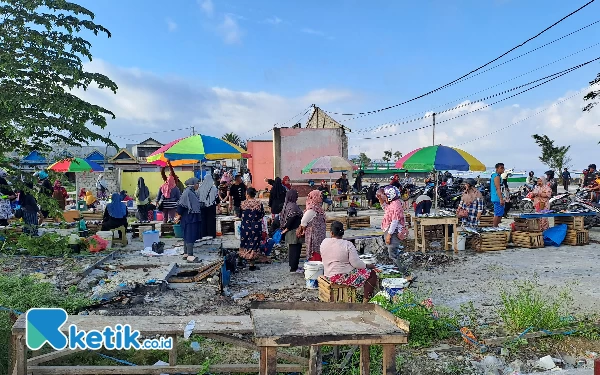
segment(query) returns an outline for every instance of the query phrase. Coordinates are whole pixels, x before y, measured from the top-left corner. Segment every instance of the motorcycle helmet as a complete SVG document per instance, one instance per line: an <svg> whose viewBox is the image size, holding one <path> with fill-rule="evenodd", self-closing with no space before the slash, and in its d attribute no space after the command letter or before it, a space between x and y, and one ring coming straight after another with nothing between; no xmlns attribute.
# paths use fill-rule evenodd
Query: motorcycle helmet
<svg viewBox="0 0 600 375"><path fill-rule="evenodd" d="M554 177L554 171L550 170L549 170L544 173L547 177L548 176L549 179L553 179Z"/></svg>
<svg viewBox="0 0 600 375"><path fill-rule="evenodd" d="M533 177L534 176L534 172L532 171L530 171L529 174L529 176Z"/></svg>
<svg viewBox="0 0 600 375"><path fill-rule="evenodd" d="M40 180L44 180L48 178L48 173L44 171L39 171L38 173L37 171L37 176Z"/></svg>
<svg viewBox="0 0 600 375"><path fill-rule="evenodd" d="M596 169L596 164L591 164L589 165L588 166L588 170L591 169L592 169L596 170L597 168Z"/></svg>
<svg viewBox="0 0 600 375"><path fill-rule="evenodd" d="M477 183L476 183L475 179L471 178L467 178L464 182L466 184L467 184L472 187L475 187Z"/></svg>

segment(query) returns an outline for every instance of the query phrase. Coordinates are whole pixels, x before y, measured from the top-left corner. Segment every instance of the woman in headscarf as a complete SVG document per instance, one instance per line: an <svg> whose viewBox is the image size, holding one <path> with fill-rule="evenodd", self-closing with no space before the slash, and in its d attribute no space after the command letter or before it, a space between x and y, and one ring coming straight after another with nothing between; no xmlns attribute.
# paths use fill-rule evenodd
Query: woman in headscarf
<svg viewBox="0 0 600 375"><path fill-rule="evenodd" d="M86 190L87 192L86 188L81 188L78 194L78 199L81 200L85 200L86 196Z"/></svg>
<svg viewBox="0 0 600 375"><path fill-rule="evenodd" d="M0 169L0 226L8 226L8 220L12 214L11 201L17 197L10 187L9 183L6 179L7 175L6 171Z"/></svg>
<svg viewBox="0 0 600 375"><path fill-rule="evenodd" d="M474 179L470 178L465 181L464 185L465 189L462 195L457 211L457 216L461 219L462 225L467 226L474 227L479 225L480 218L484 210L484 204L481 192L475 188L476 182Z"/></svg>
<svg viewBox="0 0 600 375"><path fill-rule="evenodd" d="M86 193L85 201L88 208L95 208L98 201L98 199L93 195L92 191L88 190Z"/></svg>
<svg viewBox="0 0 600 375"><path fill-rule="evenodd" d="M289 253L289 260L290 272L297 272L301 253L302 242L297 235L297 230L300 226L303 214L303 212L297 204L298 192L292 189L286 193L285 202L282 212L279 216L282 233L285 237L285 244L288 245Z"/></svg>
<svg viewBox="0 0 600 375"><path fill-rule="evenodd" d="M181 196L181 191L176 185L176 181L174 175L169 175L166 181L160 188L157 195L157 204L158 208L162 211L164 216L163 223L166 223L174 220L177 208L177 204Z"/></svg>
<svg viewBox="0 0 600 375"><path fill-rule="evenodd" d="M320 248L321 242L326 238L326 216L322 207L322 193L318 190L314 190L309 193L306 202L306 207L301 221L300 236L304 235L307 249L307 259L310 261L321 261Z"/></svg>
<svg viewBox="0 0 600 375"><path fill-rule="evenodd" d="M380 188L376 191L375 196L378 201L379 202L382 209L386 209L385 208L387 205L387 200L383 186L382 188Z"/></svg>
<svg viewBox="0 0 600 375"><path fill-rule="evenodd" d="M184 185L176 174L173 167L170 162L171 161L167 161L168 166L170 170L170 176L171 176L175 179L175 183L181 193L185 188ZM162 167L161 170L161 175L163 179L164 182L167 182L168 178L166 174L166 167Z"/></svg>
<svg viewBox="0 0 600 375"><path fill-rule="evenodd" d="M286 199L286 195L287 191L283 184L281 179L278 177L276 177L269 196L269 205L272 214L277 215L281 213Z"/></svg>
<svg viewBox="0 0 600 375"><path fill-rule="evenodd" d="M282 183L285 187L288 190L292 189L292 186L291 181L289 176L284 176Z"/></svg>
<svg viewBox="0 0 600 375"><path fill-rule="evenodd" d="M537 184L532 192L533 198L534 207L537 213L538 212L550 209L549 208L549 201L552 195L552 190L544 176L537 178ZM543 231L549 228L549 223L546 217L540 219L540 226Z"/></svg>
<svg viewBox="0 0 600 375"><path fill-rule="evenodd" d="M53 188L53 197L58 203L58 205L61 210L65 210L67 197L68 197L68 194L66 190L62 185L61 181L57 179L54 183Z"/></svg>
<svg viewBox="0 0 600 375"><path fill-rule="evenodd" d="M148 215L150 199L150 195L149 190L144 181L143 177L139 177L138 180L137 185L134 196L135 195L137 210L136 216L140 222L148 222Z"/></svg>
<svg viewBox="0 0 600 375"><path fill-rule="evenodd" d="M102 225L101 230L106 231L124 226L126 229L128 225L127 218L127 213L128 213L126 205L122 202L120 198L120 194L115 192L111 197L111 202L106 205L106 209L104 212Z"/></svg>
<svg viewBox="0 0 600 375"><path fill-rule="evenodd" d="M19 193L19 204L21 208L23 216L24 225L23 232L32 236L38 236L38 226L39 222L38 217L38 212L39 210L36 199L34 197L31 193L33 189L33 184L30 182L26 182L25 185L26 189L21 190Z"/></svg>
<svg viewBox="0 0 600 375"><path fill-rule="evenodd" d="M198 197L201 204L201 237L216 237L216 209L218 192L211 174L207 174L204 179L197 192Z"/></svg>
<svg viewBox="0 0 600 375"><path fill-rule="evenodd" d="M399 236L405 236L407 232L400 190L394 186L390 185L384 188L384 198L385 205L384 209L385 211L381 226L381 228L384 233L384 237L388 252L389 259L397 260L397 250L401 244Z"/></svg>
<svg viewBox="0 0 600 375"><path fill-rule="evenodd" d="M242 201L241 206L241 216L242 220L241 227L241 239L239 253L240 257L249 261L250 265L249 270L252 271L259 270L255 265L256 260L260 255L259 251L262 239L263 227L262 219L264 216L264 208L261 202L256 199L256 189L250 187L246 192L246 200Z"/></svg>
<svg viewBox="0 0 600 375"><path fill-rule="evenodd" d="M224 173L220 180L220 183L218 187L219 212L220 214L225 206L225 210L228 206L230 185L231 180L229 175L226 173Z"/></svg>
<svg viewBox="0 0 600 375"><path fill-rule="evenodd" d="M193 249L195 241L201 238L200 227L202 218L201 217L201 212L200 201L195 191L199 186L199 180L196 178L189 178L185 183L186 187L177 204L177 213L181 216L179 223L183 231L184 249L184 258L193 261ZM192 257L191 259L187 257Z"/></svg>
<svg viewBox="0 0 600 375"><path fill-rule="evenodd" d="M104 178L103 174L99 174L96 184L97 194L100 198L105 199L107 196L108 187L107 183Z"/></svg>

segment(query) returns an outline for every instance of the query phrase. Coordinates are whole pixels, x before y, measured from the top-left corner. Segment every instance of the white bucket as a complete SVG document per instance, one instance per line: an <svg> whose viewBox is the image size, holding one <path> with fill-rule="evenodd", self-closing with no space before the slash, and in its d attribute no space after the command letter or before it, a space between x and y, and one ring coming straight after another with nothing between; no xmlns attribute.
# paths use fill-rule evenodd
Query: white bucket
<svg viewBox="0 0 600 375"><path fill-rule="evenodd" d="M236 221L235 220L234 225L235 238L239 240L241 239L241 228L242 222L240 221Z"/></svg>
<svg viewBox="0 0 600 375"><path fill-rule="evenodd" d="M112 243L113 237L112 231L99 231L95 234L97 235L101 238L107 241L108 241L107 249L112 247Z"/></svg>
<svg viewBox="0 0 600 375"><path fill-rule="evenodd" d="M155 243L159 242L160 232L156 230L149 230L151 231L147 231L143 232L143 238L144 248L151 247L153 243Z"/></svg>
<svg viewBox="0 0 600 375"><path fill-rule="evenodd" d="M324 267L322 261L309 261L304 263L304 267L306 283L306 287L309 289L318 289L318 278L324 274Z"/></svg>
<svg viewBox="0 0 600 375"><path fill-rule="evenodd" d="M462 251L464 251L466 247L466 241L467 237L465 234L461 233L459 233L457 238L456 240L457 246L457 250ZM454 233L452 236L454 241Z"/></svg>

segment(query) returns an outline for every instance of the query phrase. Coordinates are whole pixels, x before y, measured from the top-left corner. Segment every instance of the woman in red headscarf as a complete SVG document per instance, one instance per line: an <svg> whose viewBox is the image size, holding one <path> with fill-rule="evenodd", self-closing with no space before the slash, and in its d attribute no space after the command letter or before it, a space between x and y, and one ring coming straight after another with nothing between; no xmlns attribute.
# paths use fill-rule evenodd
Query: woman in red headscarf
<svg viewBox="0 0 600 375"><path fill-rule="evenodd" d="M291 181L289 176L284 176L283 180L282 178L282 183L288 190L292 189L292 186Z"/></svg>
<svg viewBox="0 0 600 375"><path fill-rule="evenodd" d="M304 235L307 247L307 259L310 261L321 261L320 248L321 243L326 237L326 216L323 210L322 192L318 190L314 190L309 193L306 202L306 208L303 215L300 228L299 227L300 236Z"/></svg>
<svg viewBox="0 0 600 375"><path fill-rule="evenodd" d="M66 200L68 196L68 194L66 190L62 185L61 181L60 180L56 180L53 187L53 198L56 199L61 210L64 210L66 206Z"/></svg>

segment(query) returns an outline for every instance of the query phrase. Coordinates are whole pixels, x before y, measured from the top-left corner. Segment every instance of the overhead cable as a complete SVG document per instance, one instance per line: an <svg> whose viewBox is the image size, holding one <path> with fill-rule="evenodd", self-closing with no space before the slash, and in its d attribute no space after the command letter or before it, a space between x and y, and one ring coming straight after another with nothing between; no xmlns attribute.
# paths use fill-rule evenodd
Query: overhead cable
<svg viewBox="0 0 600 375"><path fill-rule="evenodd" d="M484 64L464 75L442 86L404 102L376 110L354 113L343 113L327 111L327 113L345 116L367 115L376 113L397 107L429 95L433 93L441 90L465 78L491 64L505 56L511 52L525 45L525 44L538 37L563 21L586 7L596 0L591 0L585 4L544 29L532 37L529 38L523 42L490 61ZM589 25L585 27L592 26ZM574 32L580 31L578 30Z"/></svg>
<svg viewBox="0 0 600 375"><path fill-rule="evenodd" d="M256 138L260 136L268 133L272 131L273 128L279 126L279 127L283 127L291 121L297 118L301 119L304 116L308 113L313 106L312 105L307 108L301 112L300 112L288 120L280 124L276 123L273 126L273 127L248 139L248 140Z"/></svg>

